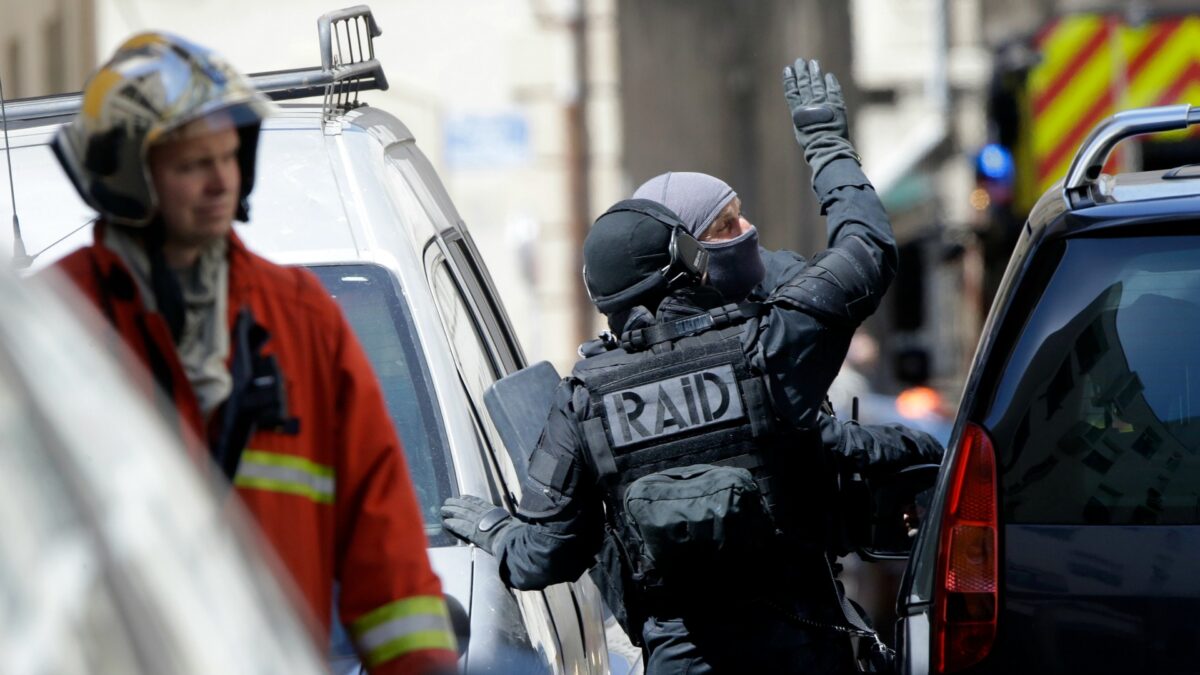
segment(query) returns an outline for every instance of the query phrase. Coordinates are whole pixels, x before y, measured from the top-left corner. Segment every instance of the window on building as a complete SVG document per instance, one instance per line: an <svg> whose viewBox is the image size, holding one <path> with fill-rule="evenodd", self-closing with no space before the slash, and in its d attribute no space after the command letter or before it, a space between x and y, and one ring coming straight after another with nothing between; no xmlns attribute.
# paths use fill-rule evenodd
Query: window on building
<svg viewBox="0 0 1200 675"><path fill-rule="evenodd" d="M6 49L6 59L7 66L5 73L4 91L6 98L16 98L24 95L23 83L21 81L21 74L22 68L20 42L14 38L9 43Z"/></svg>
<svg viewBox="0 0 1200 675"><path fill-rule="evenodd" d="M44 25L43 40L45 53L43 61L45 94L52 94L61 93L67 90L66 47L64 24L62 16L54 16Z"/></svg>

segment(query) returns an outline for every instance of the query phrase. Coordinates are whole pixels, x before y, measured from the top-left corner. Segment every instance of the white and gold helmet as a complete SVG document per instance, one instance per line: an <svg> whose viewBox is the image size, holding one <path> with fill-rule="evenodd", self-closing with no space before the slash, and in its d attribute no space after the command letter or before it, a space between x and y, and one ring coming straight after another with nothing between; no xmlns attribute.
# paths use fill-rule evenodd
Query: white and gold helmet
<svg viewBox="0 0 1200 675"><path fill-rule="evenodd" d="M119 47L113 57L91 77L85 87L79 115L58 131L52 145L57 157L83 199L107 221L126 226L146 226L156 216L158 204L146 159L151 145L190 122L216 114L229 114L240 134L241 191L237 220L248 220L247 199L253 187L257 138L262 121L276 106L216 53L179 37L164 33L145 33L134 36Z"/></svg>

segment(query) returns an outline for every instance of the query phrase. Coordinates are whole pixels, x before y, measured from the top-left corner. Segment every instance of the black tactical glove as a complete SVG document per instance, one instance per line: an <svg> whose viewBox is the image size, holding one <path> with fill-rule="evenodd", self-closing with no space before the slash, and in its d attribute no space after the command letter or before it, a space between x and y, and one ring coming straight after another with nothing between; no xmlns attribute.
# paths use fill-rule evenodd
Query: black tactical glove
<svg viewBox="0 0 1200 675"><path fill-rule="evenodd" d="M471 495L447 498L440 511L444 529L456 537L474 544L489 553L493 553L493 545L500 534L515 524L506 510L478 497Z"/></svg>
<svg viewBox="0 0 1200 675"><path fill-rule="evenodd" d="M837 158L847 158L860 161L848 138L847 114L840 84L834 75L826 74L823 79L817 60L808 61L797 59L794 65L785 67L783 73L784 95L790 109L796 138L815 177L828 163Z"/></svg>

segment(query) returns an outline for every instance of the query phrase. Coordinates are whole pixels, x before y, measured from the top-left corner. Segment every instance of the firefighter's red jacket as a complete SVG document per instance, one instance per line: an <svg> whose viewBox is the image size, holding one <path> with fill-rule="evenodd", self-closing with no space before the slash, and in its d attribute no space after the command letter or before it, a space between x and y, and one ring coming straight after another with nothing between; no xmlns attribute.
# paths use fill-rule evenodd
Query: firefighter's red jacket
<svg viewBox="0 0 1200 675"><path fill-rule="evenodd" d="M271 334L263 353L275 355L286 382L288 415L299 419L298 434L256 430L243 454L234 482L239 496L288 570L327 640L334 580L340 581L339 615L372 673L426 672L454 667L456 654L440 584L428 561L423 521L397 434L388 416L380 386L361 347L333 299L309 271L275 265L253 254L231 233L229 245L229 326L243 307ZM73 253L57 264L103 313L174 403L173 419L194 433L193 453L206 459L204 422L196 399L179 360L166 322L161 315L147 311L124 261L102 244L102 224L96 227L96 244Z"/></svg>

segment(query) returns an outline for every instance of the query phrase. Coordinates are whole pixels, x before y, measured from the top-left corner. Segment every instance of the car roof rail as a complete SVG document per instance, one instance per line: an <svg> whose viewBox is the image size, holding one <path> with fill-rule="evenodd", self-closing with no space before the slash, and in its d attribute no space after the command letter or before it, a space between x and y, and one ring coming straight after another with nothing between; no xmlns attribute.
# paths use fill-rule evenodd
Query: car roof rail
<svg viewBox="0 0 1200 675"><path fill-rule="evenodd" d="M1194 108L1188 104L1141 108L1119 112L1107 118L1093 129L1080 147L1073 159L1063 185L1063 195L1069 208L1081 208L1095 203L1092 188L1099 179L1104 165L1114 147L1122 140L1137 135L1183 129L1200 122L1200 108Z"/></svg>
<svg viewBox="0 0 1200 675"><path fill-rule="evenodd" d="M251 74L247 77L259 91L278 101L324 96L324 118L329 119L361 105L357 96L361 91L388 90L388 83L381 64L376 57L372 41L382 33L368 5L358 5L323 14L317 21L322 66ZM81 104L82 93L71 93L16 100L7 103L7 114L10 122L77 114Z"/></svg>
<svg viewBox="0 0 1200 675"><path fill-rule="evenodd" d="M346 110L359 106L358 93L365 88L383 91L388 90L388 84L381 65L375 55L373 39L381 35L381 31L368 5L358 5L325 13L318 20L318 32L322 57L321 73L332 73L332 82L324 84L325 112L327 118L340 114Z"/></svg>

